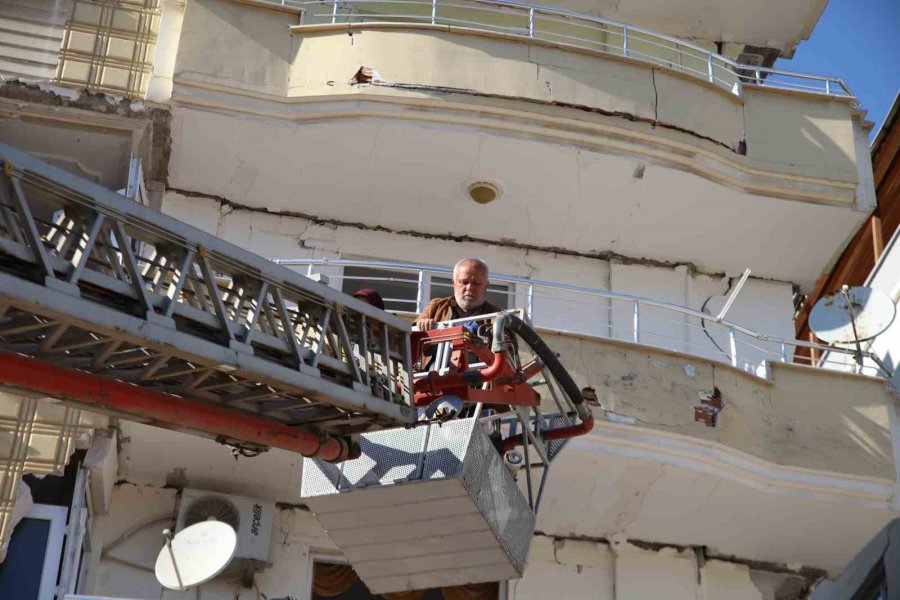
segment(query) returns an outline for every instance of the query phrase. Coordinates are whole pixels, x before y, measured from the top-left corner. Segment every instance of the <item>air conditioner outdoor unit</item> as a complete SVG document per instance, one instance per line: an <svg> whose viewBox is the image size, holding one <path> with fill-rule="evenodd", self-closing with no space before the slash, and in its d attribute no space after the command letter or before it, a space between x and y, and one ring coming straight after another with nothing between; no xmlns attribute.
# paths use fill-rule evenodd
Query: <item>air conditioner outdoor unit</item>
<svg viewBox="0 0 900 600"><path fill-rule="evenodd" d="M255 570L263 566L268 559L269 545L276 507L274 503L254 498L189 489L184 489L182 495L176 525L176 533L193 524L213 518L226 523L233 527L237 535L237 544L234 562L240 563L243 569L255 565Z"/></svg>

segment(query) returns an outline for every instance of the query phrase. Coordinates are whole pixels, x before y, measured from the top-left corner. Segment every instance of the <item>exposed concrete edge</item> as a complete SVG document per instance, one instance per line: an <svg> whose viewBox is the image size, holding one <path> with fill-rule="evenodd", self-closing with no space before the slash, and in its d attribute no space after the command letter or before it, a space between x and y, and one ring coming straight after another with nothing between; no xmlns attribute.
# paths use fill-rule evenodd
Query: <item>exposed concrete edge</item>
<svg viewBox="0 0 900 600"><path fill-rule="evenodd" d="M889 509L895 483L887 479L852 475L773 463L733 448L719 442L632 425L615 423L600 417L591 434L571 440L568 451L579 450L649 460L721 477L759 490L776 494L805 497L828 501L849 502L879 509Z"/></svg>
<svg viewBox="0 0 900 600"><path fill-rule="evenodd" d="M719 370L728 371L753 383L773 387L777 384L774 372L781 369L811 374L825 378L830 376L867 382L875 385L884 386L887 391L891 389L888 381L882 378L873 376L829 369L794 363L774 361L767 361L769 371L772 377L766 378L728 364L704 357L644 344L587 334L536 326L535 330L548 337L555 336L584 340L589 342L603 344L633 351L645 352L649 354L667 356L680 360L707 363Z"/></svg>
<svg viewBox="0 0 900 600"><path fill-rule="evenodd" d="M772 373L772 379L775 380L775 372L782 369L787 370L791 370L809 373L821 374L827 376L833 376L848 379L854 379L860 381L865 381L885 386L885 389L889 389L889 382L884 378L833 369L829 369L796 363L786 362L770 362Z"/></svg>
<svg viewBox="0 0 900 600"><path fill-rule="evenodd" d="M623 119L591 112L592 122L563 116L573 109L516 98L497 98L474 94L434 90L429 95L393 88L375 87L353 88L346 94L297 97L278 97L177 77L172 99L174 106L228 113L242 113L296 123L309 123L370 118L468 127L591 150L641 158L657 165L689 172L726 186L753 194L812 203L853 207L857 183L776 172L746 165L711 148L714 144L672 139L645 125L645 131L621 125ZM498 101L523 100L532 105L546 105L544 114L500 107ZM478 96L479 104L461 101L467 97ZM245 98L243 102L234 102L233 97ZM434 93L443 96L435 100Z"/></svg>
<svg viewBox="0 0 900 600"><path fill-rule="evenodd" d="M149 126L151 115L147 113L141 114L140 117L96 112L82 107L55 106L35 103L31 101L0 97L0 118L6 119L13 118L23 118L39 120L50 120L68 122L84 126L92 126L132 133L143 131Z"/></svg>
<svg viewBox="0 0 900 600"><path fill-rule="evenodd" d="M708 358L654 346L599 336L536 326L535 330L547 336L557 336L576 339L613 346L627 350L643 352L650 354L666 356L681 360L708 363L716 369L727 370L754 383L769 386L775 385L772 379L762 377L726 363L713 360ZM824 370L816 369L816 373Z"/></svg>

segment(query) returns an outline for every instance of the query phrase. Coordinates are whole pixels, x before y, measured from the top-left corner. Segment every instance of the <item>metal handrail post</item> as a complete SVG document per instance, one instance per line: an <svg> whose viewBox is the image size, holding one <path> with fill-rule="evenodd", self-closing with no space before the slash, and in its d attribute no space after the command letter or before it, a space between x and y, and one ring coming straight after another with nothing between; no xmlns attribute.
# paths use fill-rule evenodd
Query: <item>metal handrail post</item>
<svg viewBox="0 0 900 600"><path fill-rule="evenodd" d="M713 54L708 52L708 79L710 83L714 83L715 79L714 80L713 65Z"/></svg>
<svg viewBox="0 0 900 600"><path fill-rule="evenodd" d="M534 298L534 288L533 284L529 284L527 292L527 302L526 311L529 318L533 320Z"/></svg>
<svg viewBox="0 0 900 600"><path fill-rule="evenodd" d="M529 37L534 38L535 29L534 26L534 6L529 9Z"/></svg>
<svg viewBox="0 0 900 600"><path fill-rule="evenodd" d="M640 343L640 303L637 299L633 303L633 339L634 343Z"/></svg>
<svg viewBox="0 0 900 600"><path fill-rule="evenodd" d="M419 271L418 278L418 283L416 303L416 307L417 313L421 314L424 310L425 306L425 270L423 269Z"/></svg>
<svg viewBox="0 0 900 600"><path fill-rule="evenodd" d="M437 8L437 0L432 0L432 4L431 23L433 26L436 22Z"/></svg>
<svg viewBox="0 0 900 600"><path fill-rule="evenodd" d="M623 25L623 56L626 57L628 56L628 27Z"/></svg>
<svg viewBox="0 0 900 600"><path fill-rule="evenodd" d="M731 361L731 365L736 368L738 364L737 350L736 339L736 332L734 327L730 327L729 330L730 355Z"/></svg>
<svg viewBox="0 0 900 600"><path fill-rule="evenodd" d="M334 0L333 4L332 15L332 24L336 24L337 17L338 13L338 4L337 0Z"/></svg>

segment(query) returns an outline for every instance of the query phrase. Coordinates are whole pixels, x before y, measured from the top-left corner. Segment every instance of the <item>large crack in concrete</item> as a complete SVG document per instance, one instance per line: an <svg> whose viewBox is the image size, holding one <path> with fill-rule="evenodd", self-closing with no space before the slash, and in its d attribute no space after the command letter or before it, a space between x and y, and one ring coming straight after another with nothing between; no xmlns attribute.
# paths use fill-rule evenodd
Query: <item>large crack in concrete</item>
<svg viewBox="0 0 900 600"><path fill-rule="evenodd" d="M579 251L561 247L543 246L524 243L509 239L499 239L483 238L475 236L424 232L414 230L393 228L382 225L373 225L359 222L330 218L326 218L298 211L283 210L277 211L266 208L250 206L238 203L221 196L181 188L167 187L167 191L186 197L202 198L219 202L221 208L280 217L287 217L305 220L312 224L333 227L343 227L367 231L461 243L473 243L539 252L561 256L570 256L616 262L617 264L645 266L672 269L681 266L688 268L692 274L720 278L726 277L725 273L703 271L690 261L669 261L640 257L633 257L610 251Z"/></svg>
<svg viewBox="0 0 900 600"><path fill-rule="evenodd" d="M565 102L551 99L546 101L539 99L482 92L474 89L406 83L373 82L369 85L440 95L456 94L488 98L493 98L535 104L555 106L638 122L647 123L654 127L677 131L714 144L736 154L746 155L746 140L736 140L735 146L674 124L658 121L657 97L654 98L654 118L649 118L621 111L611 111L600 108L569 102ZM656 93L655 78L654 79L654 93Z"/></svg>
<svg viewBox="0 0 900 600"><path fill-rule="evenodd" d="M704 561L716 560L733 564L746 566L753 570L796 576L803 578L810 584L827 576L827 571L813 567L803 566L744 558L729 554L722 554L711 551L707 546L695 546L630 538L624 539L599 536L579 535L557 535L536 529L533 535L547 537L555 543L563 543L567 541L588 542L607 546L611 548L623 541L639 549L654 552L670 549L680 552L700 550Z"/></svg>

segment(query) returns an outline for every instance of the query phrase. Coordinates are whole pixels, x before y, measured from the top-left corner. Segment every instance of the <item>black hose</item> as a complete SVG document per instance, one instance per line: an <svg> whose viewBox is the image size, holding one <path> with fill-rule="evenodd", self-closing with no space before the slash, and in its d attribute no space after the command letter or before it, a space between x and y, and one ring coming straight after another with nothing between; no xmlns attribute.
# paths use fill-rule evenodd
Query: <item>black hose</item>
<svg viewBox="0 0 900 600"><path fill-rule="evenodd" d="M552 351L534 329L513 314L505 313L495 318L492 345L492 352L497 353L506 350L505 333L507 329L517 334L535 353L551 373L564 392L573 403L580 418L584 419L590 415L590 409L584 405L584 400L580 389L559 360L556 353Z"/></svg>

